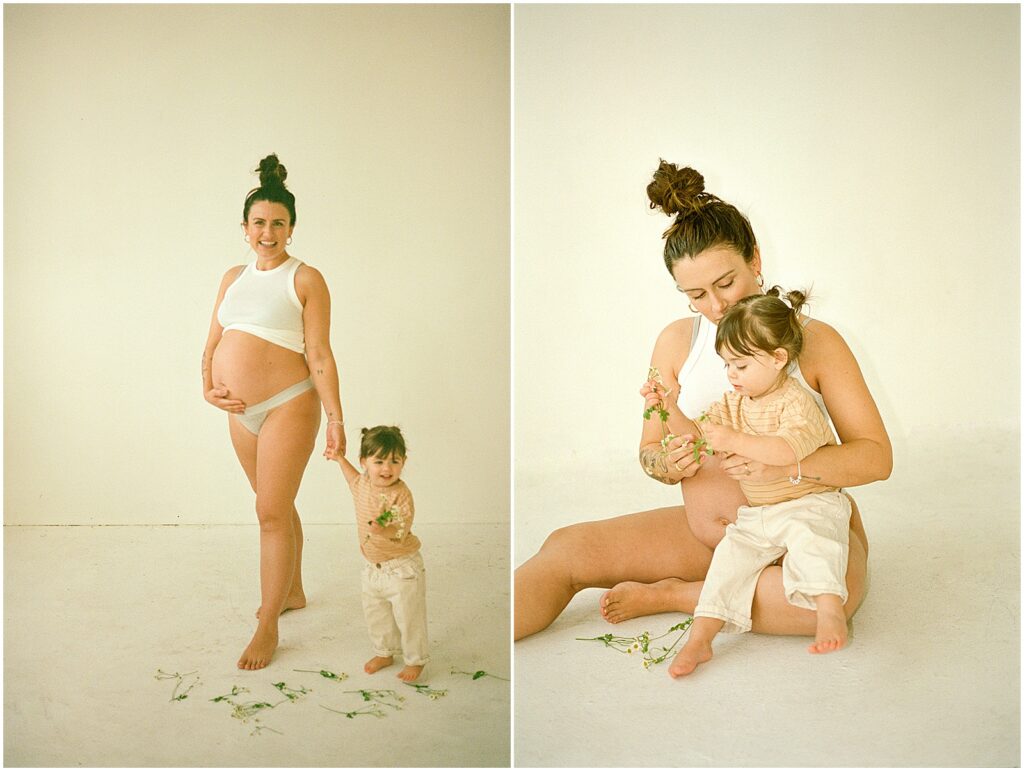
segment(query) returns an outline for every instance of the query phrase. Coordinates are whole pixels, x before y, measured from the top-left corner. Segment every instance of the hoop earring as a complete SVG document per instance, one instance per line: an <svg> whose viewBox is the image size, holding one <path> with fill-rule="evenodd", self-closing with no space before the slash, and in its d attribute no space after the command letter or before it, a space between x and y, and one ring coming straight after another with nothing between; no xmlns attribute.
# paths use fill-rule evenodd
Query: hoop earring
<svg viewBox="0 0 1024 771"><path fill-rule="evenodd" d="M756 281L760 289L764 287L764 279L763 275L759 274L758 274L756 278Z"/></svg>
<svg viewBox="0 0 1024 771"><path fill-rule="evenodd" d="M700 313L692 306L692 303L688 303L688 307L691 312L695 314L696 314Z"/></svg>
<svg viewBox="0 0 1024 771"><path fill-rule="evenodd" d="M286 245L291 245L293 238L291 237L289 237L286 242Z"/></svg>

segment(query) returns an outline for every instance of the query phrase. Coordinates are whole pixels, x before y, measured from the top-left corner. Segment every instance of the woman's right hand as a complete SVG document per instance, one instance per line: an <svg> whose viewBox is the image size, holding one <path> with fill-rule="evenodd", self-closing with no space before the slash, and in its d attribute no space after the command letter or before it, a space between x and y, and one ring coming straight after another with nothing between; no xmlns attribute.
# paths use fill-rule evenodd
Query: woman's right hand
<svg viewBox="0 0 1024 771"><path fill-rule="evenodd" d="M670 439L666 446L667 454L666 459L669 473L680 480L694 476L700 468L706 454L701 451L696 458L693 451L693 445L696 437L690 433Z"/></svg>
<svg viewBox="0 0 1024 771"><path fill-rule="evenodd" d="M227 388L223 387L215 387L204 392L204 398L212 405L222 410L232 413L243 413L247 406L240 400L229 398L229 393Z"/></svg>
<svg viewBox="0 0 1024 771"><path fill-rule="evenodd" d="M653 379L649 379L642 386L640 390L640 395L645 399L645 410L658 407L660 405L664 404L668 394L664 385Z"/></svg>

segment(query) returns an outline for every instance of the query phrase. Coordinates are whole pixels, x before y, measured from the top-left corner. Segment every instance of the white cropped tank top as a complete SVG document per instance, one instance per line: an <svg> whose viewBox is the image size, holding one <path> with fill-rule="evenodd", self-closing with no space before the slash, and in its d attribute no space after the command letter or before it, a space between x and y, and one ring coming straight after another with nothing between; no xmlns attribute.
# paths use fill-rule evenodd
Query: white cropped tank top
<svg viewBox="0 0 1024 771"><path fill-rule="evenodd" d="M295 290L294 280L297 269L303 263L296 258L290 257L280 265L270 270L257 270L255 261L246 265L235 280L228 288L219 307L217 317L225 332L232 330L242 331L301 354L305 354L303 316L303 307Z"/></svg>
<svg viewBox="0 0 1024 771"><path fill-rule="evenodd" d="M732 390L723 361L714 350L717 327L699 314L694 321L695 330L689 354L680 371L678 378L680 389L678 406L687 417L694 419L711 404L722 399L723 394ZM789 373L812 394L818 406L834 431L822 396L808 385L799 368L798 361L790 364Z"/></svg>

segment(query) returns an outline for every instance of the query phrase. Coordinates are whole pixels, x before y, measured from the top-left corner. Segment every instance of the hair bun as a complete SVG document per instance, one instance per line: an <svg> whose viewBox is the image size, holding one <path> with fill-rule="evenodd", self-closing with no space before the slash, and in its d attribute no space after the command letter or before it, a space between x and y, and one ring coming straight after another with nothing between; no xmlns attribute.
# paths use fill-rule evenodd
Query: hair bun
<svg viewBox="0 0 1024 771"><path fill-rule="evenodd" d="M364 426L361 430L361 436L365 436L369 431L369 428L365 427Z"/></svg>
<svg viewBox="0 0 1024 771"><path fill-rule="evenodd" d="M662 159L658 168L654 173L652 182L646 187L651 209L661 209L668 217L699 208L703 198L714 198L705 193L703 176L693 168L687 167L680 169L674 164Z"/></svg>
<svg viewBox="0 0 1024 771"><path fill-rule="evenodd" d="M261 187L277 187L284 188L287 175L286 167L280 163L276 154L270 154L260 161L259 167L255 170L259 173Z"/></svg>

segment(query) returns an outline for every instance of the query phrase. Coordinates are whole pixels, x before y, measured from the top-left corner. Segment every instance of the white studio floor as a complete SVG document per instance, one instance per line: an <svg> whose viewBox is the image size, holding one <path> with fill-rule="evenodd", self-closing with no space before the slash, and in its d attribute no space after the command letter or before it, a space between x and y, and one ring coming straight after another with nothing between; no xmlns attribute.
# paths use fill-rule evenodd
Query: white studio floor
<svg viewBox="0 0 1024 771"><path fill-rule="evenodd" d="M281 617L281 645L270 668L242 673L234 664L253 631L258 600L258 526L100 527L4 527L4 766L409 767L508 766L510 755L510 682L454 673L452 669L509 677L509 563L507 525L425 525L419 527L428 574L428 606L432 659L419 682L448 693L434 700L395 679L399 665L370 676L362 673L362 663L371 656L362 617L354 525L306 525L304 575L309 606ZM352 690L393 690L405 698L400 710L379 706L386 718L363 714L348 718L322 707L351 712L373 706ZM277 704L245 721L233 718L231 704L210 701L237 688L249 689L232 700ZM185 700L172 701L177 680L156 680L157 671L186 674L178 694L197 681ZM274 683L310 691L291 702ZM350 675L344 682L323 678L319 670Z"/></svg>
<svg viewBox="0 0 1024 771"><path fill-rule="evenodd" d="M888 481L852 490L861 507L870 541L870 593L854 620L849 647L832 655L812 656L805 651L809 638L723 635L716 640L715 658L690 677L674 682L667 674L668 661L645 671L639 658L574 638L663 632L689 616L666 614L609 625L598 613L599 590L582 591L549 629L515 644L515 763L521 767L853 766L1020 767L1020 464L1016 448L1011 453L963 453L959 463L924 452L915 458L898 458L896 472ZM588 478L566 487L517 475L516 565L533 553L553 526L628 512L630 482L617 482L613 471L602 468L606 498L599 511L580 512L578 498ZM947 472L967 482L954 486ZM546 520L546 526L523 526Z"/></svg>

